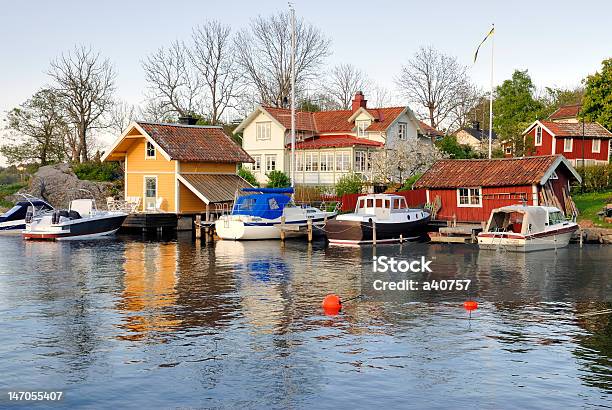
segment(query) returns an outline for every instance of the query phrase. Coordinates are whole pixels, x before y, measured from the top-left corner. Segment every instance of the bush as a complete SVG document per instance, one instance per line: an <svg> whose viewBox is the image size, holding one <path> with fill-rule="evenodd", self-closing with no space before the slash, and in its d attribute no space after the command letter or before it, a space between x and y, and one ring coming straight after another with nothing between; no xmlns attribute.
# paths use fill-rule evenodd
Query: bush
<svg viewBox="0 0 612 410"><path fill-rule="evenodd" d="M267 187L272 188L285 188L291 186L291 182L288 176L283 172L279 170L274 170L267 174L268 180Z"/></svg>
<svg viewBox="0 0 612 410"><path fill-rule="evenodd" d="M405 191L412 190L412 187L417 180L423 175L419 173L420 174L416 174L405 180L404 184L400 187L399 191Z"/></svg>
<svg viewBox="0 0 612 410"><path fill-rule="evenodd" d="M0 208L10 208L14 205L13 202L4 199L8 196L12 195L18 191L27 185L23 183L13 183L11 184L0 184Z"/></svg>
<svg viewBox="0 0 612 410"><path fill-rule="evenodd" d="M79 179L84 180L108 182L121 178L121 170L117 162L98 162L92 161L72 165L73 172L76 174Z"/></svg>
<svg viewBox="0 0 612 410"><path fill-rule="evenodd" d="M337 196L341 196L345 194L350 194L361 193L363 186L363 181L361 176L352 172L341 177L336 184L335 188Z"/></svg>
<svg viewBox="0 0 612 410"><path fill-rule="evenodd" d="M440 140L435 142L435 144L440 151L447 154L450 158L457 159L469 159L477 157L478 155L469 145L465 145L459 144L455 136L448 135Z"/></svg>
<svg viewBox="0 0 612 410"><path fill-rule="evenodd" d="M594 165L576 168L577 172L581 175L583 181L582 185L576 187L577 191L585 193L590 192L600 192L612 189L612 164L605 164L601 165Z"/></svg>
<svg viewBox="0 0 612 410"><path fill-rule="evenodd" d="M239 176L245 180L250 184L255 187L259 187L259 184L254 174L247 168L241 166L238 171L238 176Z"/></svg>

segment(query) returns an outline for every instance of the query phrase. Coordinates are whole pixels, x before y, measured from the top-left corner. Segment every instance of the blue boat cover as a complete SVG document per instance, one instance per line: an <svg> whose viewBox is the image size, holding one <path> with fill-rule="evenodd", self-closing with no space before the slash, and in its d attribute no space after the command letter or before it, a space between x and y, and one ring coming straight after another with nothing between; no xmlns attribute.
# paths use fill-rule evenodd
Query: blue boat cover
<svg viewBox="0 0 612 410"><path fill-rule="evenodd" d="M276 193L274 194L262 193L243 196L238 198L234 206L232 213L234 215L246 215L255 216L267 219L276 219L281 217L284 208L290 200L290 197L286 195Z"/></svg>
<svg viewBox="0 0 612 410"><path fill-rule="evenodd" d="M264 194L285 194L290 193L288 194L294 193L294 189L290 187L286 188L259 188L253 187L255 188L242 188L243 193L244 192L258 192Z"/></svg>

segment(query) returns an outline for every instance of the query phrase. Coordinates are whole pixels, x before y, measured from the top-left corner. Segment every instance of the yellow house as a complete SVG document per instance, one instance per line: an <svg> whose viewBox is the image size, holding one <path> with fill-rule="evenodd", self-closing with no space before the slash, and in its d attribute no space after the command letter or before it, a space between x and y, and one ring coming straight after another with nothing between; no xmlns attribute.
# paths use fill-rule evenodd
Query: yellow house
<svg viewBox="0 0 612 410"><path fill-rule="evenodd" d="M253 159L218 126L200 126L185 124L168 124L137 121L129 126L102 157L103 161L124 161L125 199L140 198L140 210L144 211L169 212L179 214L194 214L209 210L212 204L227 203L233 201L236 190L251 186L236 174L240 163L252 163Z"/></svg>

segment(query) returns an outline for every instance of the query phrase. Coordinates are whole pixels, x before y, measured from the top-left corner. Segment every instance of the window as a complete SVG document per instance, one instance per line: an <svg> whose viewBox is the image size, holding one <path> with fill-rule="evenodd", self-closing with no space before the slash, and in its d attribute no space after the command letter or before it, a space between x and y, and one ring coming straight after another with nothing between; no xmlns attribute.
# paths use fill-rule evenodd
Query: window
<svg viewBox="0 0 612 410"><path fill-rule="evenodd" d="M573 148L573 139L571 138L565 138L564 141L564 152L572 152Z"/></svg>
<svg viewBox="0 0 612 410"><path fill-rule="evenodd" d="M276 170L276 155L267 155L265 156L266 160L266 171L268 172Z"/></svg>
<svg viewBox="0 0 612 410"><path fill-rule="evenodd" d="M146 147L145 158L147 159L156 157L156 153L155 146L149 141L146 142Z"/></svg>
<svg viewBox="0 0 612 410"><path fill-rule="evenodd" d="M270 198L268 201L269 209L274 210L275 210L280 208L275 198Z"/></svg>
<svg viewBox="0 0 612 410"><path fill-rule="evenodd" d="M304 171L304 164L303 157L303 153L297 152L295 157L296 163L296 171L300 171L298 172Z"/></svg>
<svg viewBox="0 0 612 410"><path fill-rule="evenodd" d="M535 145L537 146L541 146L542 144L542 128L541 126L537 126L536 128L535 135Z"/></svg>
<svg viewBox="0 0 612 410"><path fill-rule="evenodd" d="M558 179L558 175L557 175L556 171L553 171L550 177L551 180L555 180Z"/></svg>
<svg viewBox="0 0 612 410"><path fill-rule="evenodd" d="M148 198L156 198L157 184L157 179L154 177L145 177L145 197Z"/></svg>
<svg viewBox="0 0 612 410"><path fill-rule="evenodd" d="M549 222L548 220L549 225L559 224L560 223L565 222L565 219L562 213L557 211L558 212L550 212L549 215Z"/></svg>
<svg viewBox="0 0 612 410"><path fill-rule="evenodd" d="M318 170L318 153L314 153L310 152L305 154L305 169L308 173L308 171L317 172Z"/></svg>
<svg viewBox="0 0 612 410"><path fill-rule="evenodd" d="M252 155L252 159L253 158L255 162L253 164L253 171L260 171L261 169L261 155Z"/></svg>
<svg viewBox="0 0 612 410"><path fill-rule="evenodd" d="M367 168L367 153L363 151L356 151L355 154L355 171L358 172L365 172Z"/></svg>
<svg viewBox="0 0 612 410"><path fill-rule="evenodd" d="M595 153L600 153L601 144L601 140L599 139L593 139L592 142L592 152Z"/></svg>
<svg viewBox="0 0 612 410"><path fill-rule="evenodd" d="M401 140L406 140L407 138L407 123L403 122L399 122L398 125L398 139Z"/></svg>
<svg viewBox="0 0 612 410"><path fill-rule="evenodd" d="M481 207L481 192L480 188L460 188L457 190L458 200L458 207Z"/></svg>
<svg viewBox="0 0 612 410"><path fill-rule="evenodd" d="M512 154L512 147L510 146L506 146L505 149L505 153L509 155Z"/></svg>
<svg viewBox="0 0 612 410"><path fill-rule="evenodd" d="M334 156L332 152L321 152L320 155L320 171L333 171L334 161Z"/></svg>
<svg viewBox="0 0 612 410"><path fill-rule="evenodd" d="M338 151L340 152L336 152L336 171L338 171L345 172L350 170L350 152L344 151Z"/></svg>
<svg viewBox="0 0 612 410"><path fill-rule="evenodd" d="M357 132L357 136L360 137L365 137L366 135L366 130L368 127L370 123L370 121L366 120L359 120L361 121L356 121Z"/></svg>
<svg viewBox="0 0 612 410"><path fill-rule="evenodd" d="M256 139L259 140L270 140L271 136L271 122L257 122L256 125Z"/></svg>

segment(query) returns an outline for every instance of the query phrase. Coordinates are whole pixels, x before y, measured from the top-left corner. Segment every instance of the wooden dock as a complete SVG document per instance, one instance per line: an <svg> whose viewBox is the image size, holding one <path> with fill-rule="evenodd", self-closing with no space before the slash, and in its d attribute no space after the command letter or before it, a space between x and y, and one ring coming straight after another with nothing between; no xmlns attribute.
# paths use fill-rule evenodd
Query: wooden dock
<svg viewBox="0 0 612 410"><path fill-rule="evenodd" d="M176 214L172 213L131 213L126 219L122 225L121 230L124 231L129 231L140 230L144 232L151 231L156 231L161 232L171 230L176 230L178 218Z"/></svg>
<svg viewBox="0 0 612 410"><path fill-rule="evenodd" d="M477 243L477 236L484 228L479 224L466 224L464 225L460 225L440 227L438 232L430 232L429 234L431 242L442 243Z"/></svg>

